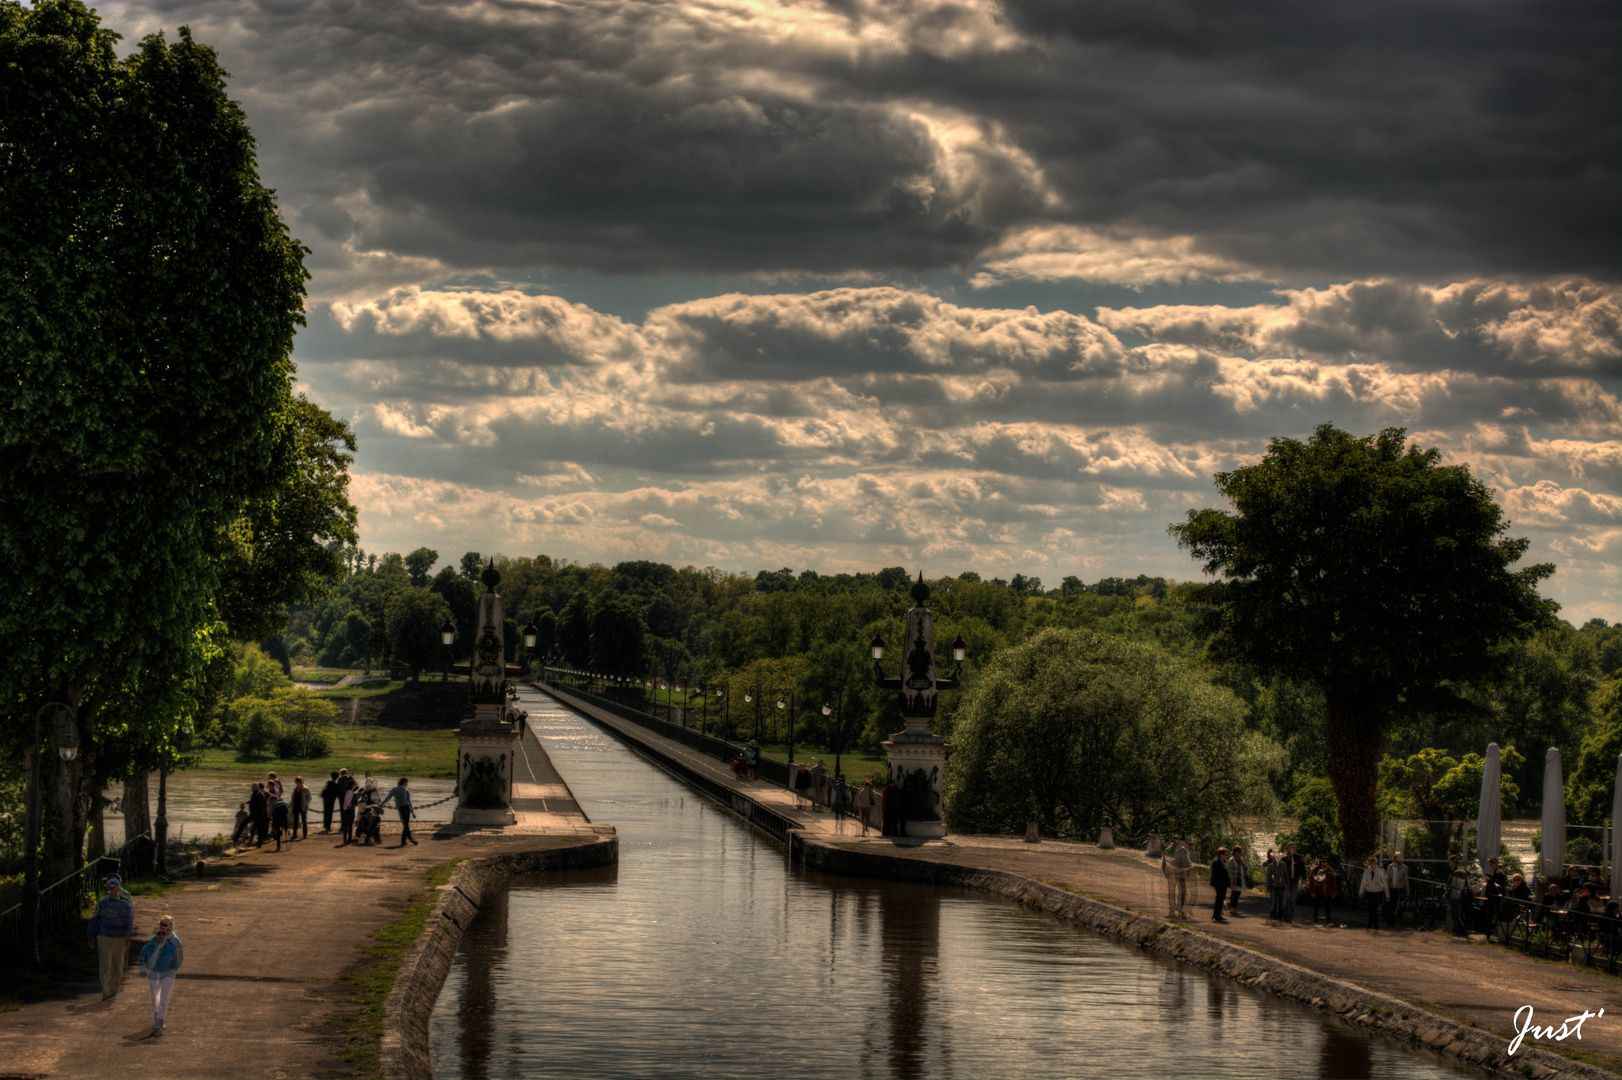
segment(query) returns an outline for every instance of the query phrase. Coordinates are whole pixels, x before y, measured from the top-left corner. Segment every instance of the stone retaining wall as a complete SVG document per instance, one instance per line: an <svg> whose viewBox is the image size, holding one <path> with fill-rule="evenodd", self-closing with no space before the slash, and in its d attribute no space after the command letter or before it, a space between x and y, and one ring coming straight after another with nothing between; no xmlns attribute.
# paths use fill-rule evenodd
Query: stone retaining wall
<svg viewBox="0 0 1622 1080"><path fill-rule="evenodd" d="M595 840L584 840L558 847L469 859L459 864L428 917L423 930L404 957L384 1006L384 1031L381 1048L381 1067L385 1080L432 1080L428 1021L463 934L476 915L488 888L515 874L601 868L618 864L618 838L610 833Z"/></svg>
<svg viewBox="0 0 1622 1080"><path fill-rule="evenodd" d="M1132 912L1009 872L957 866L832 845L800 831L790 836L789 854L808 868L826 872L972 888L999 894L1038 910L1295 1001L1409 1043L1432 1049L1502 1076L1538 1080L1556 1075L1585 1080L1618 1080L1615 1073L1522 1044L1512 1060L1507 1057L1507 1039L1479 1029L1467 1027L1403 1001L1265 955L1165 920Z"/></svg>

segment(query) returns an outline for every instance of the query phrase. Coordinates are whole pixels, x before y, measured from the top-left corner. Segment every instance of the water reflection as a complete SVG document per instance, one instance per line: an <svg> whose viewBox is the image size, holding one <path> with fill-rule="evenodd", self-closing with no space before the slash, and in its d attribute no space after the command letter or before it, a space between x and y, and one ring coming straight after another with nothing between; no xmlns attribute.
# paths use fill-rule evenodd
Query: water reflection
<svg viewBox="0 0 1622 1080"><path fill-rule="evenodd" d="M790 870L780 854L735 819L568 714L550 714L529 703L532 721L592 820L615 823L621 835L618 869L513 882L505 897L493 896L465 939L431 1021L433 1070L443 1080L495 1077L791 1077L890 1078L1257 1076L1439 1077L1458 1074L1454 1067L1273 998L982 894L897 882L832 877Z"/></svg>

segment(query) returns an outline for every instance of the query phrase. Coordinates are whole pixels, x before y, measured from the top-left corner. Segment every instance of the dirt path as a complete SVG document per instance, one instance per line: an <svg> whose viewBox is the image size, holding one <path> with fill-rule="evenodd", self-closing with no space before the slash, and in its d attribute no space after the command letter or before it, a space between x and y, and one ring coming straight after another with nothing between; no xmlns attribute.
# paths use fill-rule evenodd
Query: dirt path
<svg viewBox="0 0 1622 1080"><path fill-rule="evenodd" d="M419 832L420 845L400 848L398 819L386 823L382 847L337 847L336 838L312 831L308 840L250 851L212 867L209 876L159 898L136 898L137 946L148 938L160 914L172 915L186 948L186 963L176 983L164 1037L149 1039L151 1016L147 987L131 968L119 996L102 1004L94 973L61 986L54 996L0 1017L0 1076L152 1078L156 1080L239 1078L326 1078L351 1074L339 1056L349 1044L342 1021L355 1010L342 976L362 964L369 935L402 911L429 868L454 859L578 843L603 831L554 799L541 807L525 801L514 829L459 832L447 827ZM522 747L535 776L562 783L533 739Z"/></svg>

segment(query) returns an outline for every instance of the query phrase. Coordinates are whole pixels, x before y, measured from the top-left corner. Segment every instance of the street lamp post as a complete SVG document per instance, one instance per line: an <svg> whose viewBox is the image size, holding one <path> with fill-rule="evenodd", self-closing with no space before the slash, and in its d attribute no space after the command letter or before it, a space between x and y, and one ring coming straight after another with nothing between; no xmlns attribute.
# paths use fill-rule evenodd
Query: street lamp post
<svg viewBox="0 0 1622 1080"><path fill-rule="evenodd" d="M920 574L910 593L916 605L907 612L900 676L891 678L885 676L881 664L886 646L881 635L875 635L870 644L877 686L899 692L905 727L883 743L888 758L890 782L901 788L901 829L908 836L945 837L943 769L952 746L929 730L941 690L956 688L967 648L960 634L950 645L954 666L946 678L937 677L933 614L925 604L931 591Z"/></svg>
<svg viewBox="0 0 1622 1080"><path fill-rule="evenodd" d="M452 665L452 660L450 649L455 640L457 631L453 622L448 619L438 628L444 656L444 670L442 674L442 683L447 682L450 669Z"/></svg>
<svg viewBox="0 0 1622 1080"><path fill-rule="evenodd" d="M794 763L794 695L792 691L787 696L787 702L783 696L779 697L776 703L776 708L781 711L787 709L787 754L789 765Z"/></svg>
<svg viewBox="0 0 1622 1080"><path fill-rule="evenodd" d="M39 885L38 858L41 824L41 810L40 743L44 718L48 712L52 714L52 740L63 762L72 761L77 755L79 743L76 735L74 710L66 704L53 702L45 705L36 712L33 736L29 751L29 794L25 838L25 878L20 896L26 956L34 963L38 964L38 911L41 892Z"/></svg>
<svg viewBox="0 0 1622 1080"><path fill-rule="evenodd" d="M842 709L843 705L843 690L836 696L836 704L833 708L825 702L820 709L824 718L828 718L832 712L836 717L835 748L836 756L835 777L841 776L841 757L844 738L843 717Z"/></svg>
<svg viewBox="0 0 1622 1080"><path fill-rule="evenodd" d="M760 734L760 713L759 690L757 685L745 693L744 700L746 704L753 702L755 706L754 731L753 737L758 745Z"/></svg>

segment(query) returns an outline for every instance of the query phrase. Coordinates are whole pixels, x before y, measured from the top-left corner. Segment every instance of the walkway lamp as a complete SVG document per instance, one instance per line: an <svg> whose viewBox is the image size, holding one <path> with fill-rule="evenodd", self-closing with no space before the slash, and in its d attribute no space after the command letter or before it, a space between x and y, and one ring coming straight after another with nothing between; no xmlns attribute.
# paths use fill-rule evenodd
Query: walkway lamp
<svg viewBox="0 0 1622 1080"><path fill-rule="evenodd" d="M758 745L760 735L760 714L759 691L757 686L745 692L744 699L746 704L753 702L755 706L754 738Z"/></svg>
<svg viewBox="0 0 1622 1080"><path fill-rule="evenodd" d="M776 703L776 708L781 711L787 709L787 753L789 764L793 764L794 758L794 726L793 693L789 692L786 702L784 697L780 696Z"/></svg>
<svg viewBox="0 0 1622 1080"><path fill-rule="evenodd" d="M72 706L52 701L36 711L33 738L28 754L29 774L29 795L25 836L26 850L24 883L20 895L25 956L34 963L38 964L38 910L41 892L39 885L38 850L40 842L41 812L40 744L43 725L49 713L51 720L50 730L52 741L62 762L70 762L76 758L79 746L75 724L76 717Z"/></svg>
<svg viewBox="0 0 1622 1080"><path fill-rule="evenodd" d="M442 646L443 660L442 682L448 682L448 676L452 661L450 649L456 637L456 628L453 622L448 619L439 627L439 634Z"/></svg>
<svg viewBox="0 0 1622 1080"><path fill-rule="evenodd" d="M834 773L835 777L841 776L841 760L844 737L843 716L843 690L836 698L836 705L831 707L826 701L821 707L821 714L826 719L832 714L836 715L835 726L829 730L834 736L834 744L836 755L836 761Z"/></svg>

